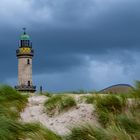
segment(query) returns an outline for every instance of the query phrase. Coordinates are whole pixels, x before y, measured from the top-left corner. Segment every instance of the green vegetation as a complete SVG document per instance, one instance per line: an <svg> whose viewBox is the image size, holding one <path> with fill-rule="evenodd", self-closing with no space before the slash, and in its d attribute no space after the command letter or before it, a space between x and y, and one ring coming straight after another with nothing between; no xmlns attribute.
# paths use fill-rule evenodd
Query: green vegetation
<svg viewBox="0 0 140 140"><path fill-rule="evenodd" d="M119 114L125 109L126 103L126 99L123 97L115 95L105 95L107 96L99 97L96 99L96 110L98 115L99 121L103 126L106 126L109 122L110 124L112 120L114 116L114 115L118 115Z"/></svg>
<svg viewBox="0 0 140 140"><path fill-rule="evenodd" d="M136 81L134 90L133 91L133 96L136 98L140 98L140 81Z"/></svg>
<svg viewBox="0 0 140 140"><path fill-rule="evenodd" d="M86 91L82 89L78 90L80 91L73 91L68 93L75 94L87 94L87 91Z"/></svg>
<svg viewBox="0 0 140 140"><path fill-rule="evenodd" d="M89 104L93 104L94 103L96 99L95 95L91 95L89 96L85 96L86 100L84 101Z"/></svg>
<svg viewBox="0 0 140 140"><path fill-rule="evenodd" d="M139 140L140 136L140 98L139 100L140 94L140 82L136 82L136 87L134 90L131 94L127 94L105 95L97 96L97 99L93 98L93 102L89 97L89 103L92 103L96 105L96 110L99 120L100 125L98 127L93 124L87 124L72 128L70 133L67 137L66 135L66 140Z"/></svg>
<svg viewBox="0 0 140 140"><path fill-rule="evenodd" d="M45 105L45 109L47 113L47 114L51 116L56 115L60 113L65 110L67 110L75 106L76 106L76 102L74 98L72 96L66 95L55 95L51 97L45 102L44 107Z"/></svg>
<svg viewBox="0 0 140 140"><path fill-rule="evenodd" d="M1 86L0 89L0 140L21 140L25 139L36 140L61 140L61 137L57 135L51 131L41 125L37 123L25 123L18 121L19 117L20 114L18 113L23 110L27 103L27 95L23 95L18 92L14 89L8 86Z"/></svg>
<svg viewBox="0 0 140 140"><path fill-rule="evenodd" d="M106 111L114 113L118 113L122 112L122 110L124 107L126 103L125 100L118 96L112 95L108 95L103 97L98 97L96 101L96 106L98 111L99 109L101 111L102 110L106 112Z"/></svg>
<svg viewBox="0 0 140 140"><path fill-rule="evenodd" d="M46 92L41 95L44 95L48 97L52 97L53 95L53 93Z"/></svg>
<svg viewBox="0 0 140 140"><path fill-rule="evenodd" d="M6 118L7 117L0 117L0 140L12 140L29 139L30 137L30 140L60 140L62 139L51 131L46 128L45 128L39 124L35 123L21 123L21 122Z"/></svg>
<svg viewBox="0 0 140 140"><path fill-rule="evenodd" d="M115 115L114 118L115 119L110 119L111 123L105 128L101 126L96 126L93 124L87 124L75 127L71 129L71 133L64 138L67 140L139 140L140 136L140 113L138 112L134 115L129 112L130 113L123 113L119 115Z"/></svg>
<svg viewBox="0 0 140 140"><path fill-rule="evenodd" d="M23 140L27 139L32 140L139 140L140 138L140 82L136 82L136 88L134 88L133 92L128 94L117 94L109 95L111 94L99 95L89 95L81 96L87 104L88 103L93 104L96 108L96 115L98 119L99 124L86 123L81 125L70 128L70 133L64 136L60 136L38 123L24 123L19 120L20 113L25 107L28 101L28 95L23 95L19 93L12 88L8 86L1 86L0 89L0 140ZM71 108L76 106L76 102L72 95L51 95L47 93L46 96L50 98L45 102L44 106L47 113L51 116L58 114Z"/></svg>
<svg viewBox="0 0 140 140"><path fill-rule="evenodd" d="M125 131L131 134L139 133L140 131L140 123L139 116L140 114L135 115L137 116L133 116L130 114L122 114L118 116L117 119L117 126L118 124L121 128L125 129Z"/></svg>
<svg viewBox="0 0 140 140"><path fill-rule="evenodd" d="M17 91L12 88L8 86L0 86L0 116L4 116L9 118L16 119L18 118L20 114L19 113L23 110L26 105L27 101L27 97L29 96L25 95L22 95L17 92Z"/></svg>
<svg viewBox="0 0 140 140"><path fill-rule="evenodd" d="M89 95L81 96L79 100L80 103L84 103L82 102L89 104L93 104L97 101L96 100L97 95L91 95L93 94Z"/></svg>
<svg viewBox="0 0 140 140"><path fill-rule="evenodd" d="M95 126L90 124L86 124L84 125L78 126L74 128L71 129L71 134L65 137L66 139L67 140L109 140L108 136L106 135L106 131L102 128L97 127L93 127Z"/></svg>

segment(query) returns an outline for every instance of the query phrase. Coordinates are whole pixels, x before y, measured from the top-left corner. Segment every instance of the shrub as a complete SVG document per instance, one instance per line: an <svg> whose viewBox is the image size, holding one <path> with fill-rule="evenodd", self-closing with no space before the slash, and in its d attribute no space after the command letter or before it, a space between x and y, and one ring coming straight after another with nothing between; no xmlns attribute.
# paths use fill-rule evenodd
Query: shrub
<svg viewBox="0 0 140 140"><path fill-rule="evenodd" d="M58 114L63 111L69 109L74 106L76 106L76 102L74 98L68 95L56 95L54 96L53 96L46 101L44 105L45 107L45 109L48 115L52 116L53 115Z"/></svg>

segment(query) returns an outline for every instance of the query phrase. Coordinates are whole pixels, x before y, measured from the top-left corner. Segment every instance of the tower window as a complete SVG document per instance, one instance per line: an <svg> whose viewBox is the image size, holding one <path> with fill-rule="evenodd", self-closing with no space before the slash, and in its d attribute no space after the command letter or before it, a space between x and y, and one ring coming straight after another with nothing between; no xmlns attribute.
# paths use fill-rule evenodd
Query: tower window
<svg viewBox="0 0 140 140"><path fill-rule="evenodd" d="M30 86L30 81L28 81L28 86Z"/></svg>
<svg viewBox="0 0 140 140"><path fill-rule="evenodd" d="M30 59L27 59L27 63L29 66L30 62Z"/></svg>

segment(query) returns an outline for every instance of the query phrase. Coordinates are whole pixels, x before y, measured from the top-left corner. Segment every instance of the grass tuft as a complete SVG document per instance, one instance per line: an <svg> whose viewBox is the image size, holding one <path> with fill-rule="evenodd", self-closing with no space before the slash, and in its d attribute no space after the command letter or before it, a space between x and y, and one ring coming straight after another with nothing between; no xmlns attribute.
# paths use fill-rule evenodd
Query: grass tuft
<svg viewBox="0 0 140 140"><path fill-rule="evenodd" d="M123 115L119 115L117 118L117 123L121 128L125 129L125 131L131 134L133 134L139 132L140 132L140 124L139 117L130 116L128 113L128 115L122 114Z"/></svg>
<svg viewBox="0 0 140 140"><path fill-rule="evenodd" d="M90 96L85 96L86 100L85 98L85 103L89 104L93 104L94 103L96 99L95 95L88 95Z"/></svg>
<svg viewBox="0 0 140 140"><path fill-rule="evenodd" d="M56 115L60 113L65 110L67 110L75 106L76 106L76 102L74 98L68 95L56 95L51 97L45 102L44 107L45 105L45 109L47 113L47 114L51 116Z"/></svg>
<svg viewBox="0 0 140 140"><path fill-rule="evenodd" d="M27 98L28 96L27 95L23 95L21 94L11 87L6 85L2 86L0 86L0 115L3 116L14 118L17 119L15 118L19 117L19 113L24 109L28 101Z"/></svg>
<svg viewBox="0 0 140 140"><path fill-rule="evenodd" d="M50 130L37 123L22 123L18 121L9 119L4 117L0 117L0 140L17 140L22 139L39 140L61 140L61 137L54 133Z"/></svg>
<svg viewBox="0 0 140 140"><path fill-rule="evenodd" d="M100 97L96 98L96 110L98 115L99 121L103 126L105 126L112 121L109 120L112 119L113 119L113 115L116 115L122 112L124 109L126 105L126 100L120 96L112 95L107 95L103 97Z"/></svg>
<svg viewBox="0 0 140 140"><path fill-rule="evenodd" d="M105 130L103 128L95 127L93 127L95 126L90 124L86 124L84 125L80 125L82 126L75 127L71 129L71 133L67 136L66 135L66 140L108 140L108 135L107 135Z"/></svg>
<svg viewBox="0 0 140 140"><path fill-rule="evenodd" d="M24 139L33 140L62 140L62 138L61 137L50 130L46 128L40 124L36 123L24 123L19 121L20 111L22 111L26 105L27 101L27 95L23 95L11 87L9 86L3 85L5 86L0 86L0 140L26 140Z"/></svg>

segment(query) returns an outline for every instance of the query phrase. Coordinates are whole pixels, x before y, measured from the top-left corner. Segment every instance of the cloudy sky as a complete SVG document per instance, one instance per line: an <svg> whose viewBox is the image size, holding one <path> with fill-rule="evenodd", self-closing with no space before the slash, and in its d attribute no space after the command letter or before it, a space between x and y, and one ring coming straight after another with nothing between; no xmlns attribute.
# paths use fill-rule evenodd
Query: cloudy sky
<svg viewBox="0 0 140 140"><path fill-rule="evenodd" d="M56 91L64 91L84 89L85 90L99 90L111 85L122 83L131 84L133 85L135 80L140 80L140 4L140 0L0 0L0 83L15 85L17 84L17 61L15 51L18 47L19 38L22 33L22 28L27 26L27 31L31 38L33 43L33 47L35 51L35 56L33 62L33 76L34 84L38 86L43 85L43 90Z"/></svg>

